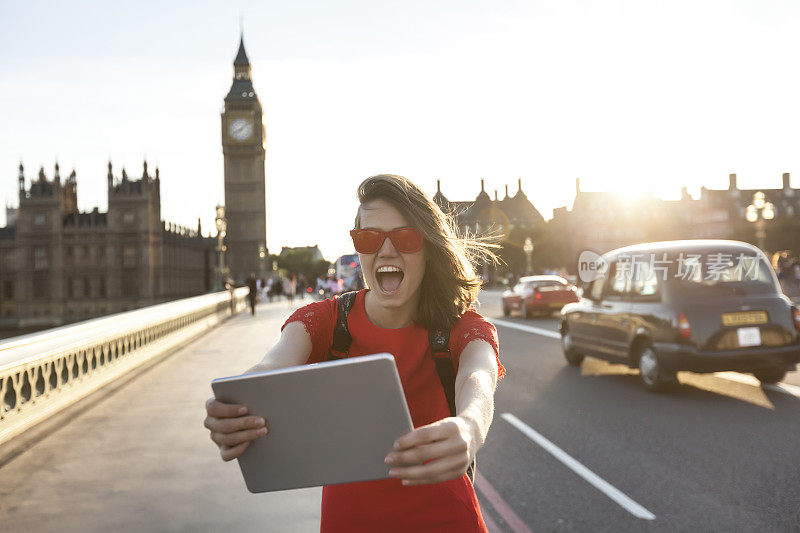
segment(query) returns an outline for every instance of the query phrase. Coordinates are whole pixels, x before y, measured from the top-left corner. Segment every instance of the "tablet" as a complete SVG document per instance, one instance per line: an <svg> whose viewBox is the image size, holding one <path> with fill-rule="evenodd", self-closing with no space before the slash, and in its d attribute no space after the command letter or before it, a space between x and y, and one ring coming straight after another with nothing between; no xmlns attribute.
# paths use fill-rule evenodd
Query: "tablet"
<svg viewBox="0 0 800 533"><path fill-rule="evenodd" d="M217 401L246 405L250 415L262 416L267 421L268 433L252 442L238 460L248 490L255 493L388 478L389 467L383 462L396 439L412 430L413 426L393 356L385 353L217 379L211 383Z"/></svg>

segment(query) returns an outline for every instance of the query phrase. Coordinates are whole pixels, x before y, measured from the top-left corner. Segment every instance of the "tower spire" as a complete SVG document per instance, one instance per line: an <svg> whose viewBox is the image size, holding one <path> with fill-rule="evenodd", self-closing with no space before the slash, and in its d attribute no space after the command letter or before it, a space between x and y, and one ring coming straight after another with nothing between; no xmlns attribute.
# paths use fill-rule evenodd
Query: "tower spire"
<svg viewBox="0 0 800 533"><path fill-rule="evenodd" d="M243 29L240 32L240 42L237 54L233 63L234 67L234 83L240 80L244 80L245 83L250 82L251 78L251 66L245 50L243 39ZM252 89L252 85L248 83L246 88L243 86L237 89L245 92L245 97Z"/></svg>
<svg viewBox="0 0 800 533"><path fill-rule="evenodd" d="M243 41L243 29L240 33L240 42L237 54L233 64L236 66L250 66L249 60L246 53Z"/></svg>

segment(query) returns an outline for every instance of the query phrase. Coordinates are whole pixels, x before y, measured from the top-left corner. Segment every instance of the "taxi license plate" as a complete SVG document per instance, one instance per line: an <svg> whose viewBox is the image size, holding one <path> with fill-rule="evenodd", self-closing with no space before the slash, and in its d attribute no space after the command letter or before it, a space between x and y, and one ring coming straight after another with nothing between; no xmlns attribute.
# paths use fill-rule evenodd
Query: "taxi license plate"
<svg viewBox="0 0 800 533"><path fill-rule="evenodd" d="M737 333L739 345L740 347L757 346L761 344L760 331L758 327L746 327L744 328L738 328Z"/></svg>
<svg viewBox="0 0 800 533"><path fill-rule="evenodd" d="M553 308L560 308L564 306L566 304L562 303L550 303L549 306Z"/></svg>
<svg viewBox="0 0 800 533"><path fill-rule="evenodd" d="M722 313L722 322L724 326L754 325L755 324L766 324L768 321L767 313L764 311L747 311L743 312Z"/></svg>

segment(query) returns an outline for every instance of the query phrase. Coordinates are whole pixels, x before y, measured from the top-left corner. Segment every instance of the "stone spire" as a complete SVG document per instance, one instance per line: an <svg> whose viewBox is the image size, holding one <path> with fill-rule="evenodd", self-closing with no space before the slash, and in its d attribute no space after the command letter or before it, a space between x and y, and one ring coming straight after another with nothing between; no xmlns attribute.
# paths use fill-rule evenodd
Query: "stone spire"
<svg viewBox="0 0 800 533"><path fill-rule="evenodd" d="M485 182L484 178L481 178L481 190L476 199L476 203L483 202L489 202L491 201L488 195L485 190Z"/></svg>
<svg viewBox="0 0 800 533"><path fill-rule="evenodd" d="M521 178L518 178L518 191L515 196L515 198L519 197L524 198L526 198L526 196L521 187Z"/></svg>
<svg viewBox="0 0 800 533"><path fill-rule="evenodd" d="M251 66L244 47L243 38L243 30L240 35L240 42L237 54L233 64L234 64L234 80L251 80Z"/></svg>
<svg viewBox="0 0 800 533"><path fill-rule="evenodd" d="M240 43L236 57L234 61L234 66L250 66L249 60L246 53L243 41L243 30L240 34Z"/></svg>
<svg viewBox="0 0 800 533"><path fill-rule="evenodd" d="M449 207L449 202L446 198L441 191L441 180L437 178L437 191L434 195L432 199L439 207L444 209Z"/></svg>

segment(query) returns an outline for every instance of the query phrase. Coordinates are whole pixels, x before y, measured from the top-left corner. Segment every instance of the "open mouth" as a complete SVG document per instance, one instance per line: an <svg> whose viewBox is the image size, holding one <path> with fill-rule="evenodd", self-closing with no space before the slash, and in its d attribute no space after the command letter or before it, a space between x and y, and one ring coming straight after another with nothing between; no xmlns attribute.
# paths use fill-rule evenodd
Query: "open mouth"
<svg viewBox="0 0 800 533"><path fill-rule="evenodd" d="M398 291L404 277L403 271L399 267L391 266L381 266L376 271L376 280L382 293L391 294Z"/></svg>

